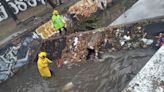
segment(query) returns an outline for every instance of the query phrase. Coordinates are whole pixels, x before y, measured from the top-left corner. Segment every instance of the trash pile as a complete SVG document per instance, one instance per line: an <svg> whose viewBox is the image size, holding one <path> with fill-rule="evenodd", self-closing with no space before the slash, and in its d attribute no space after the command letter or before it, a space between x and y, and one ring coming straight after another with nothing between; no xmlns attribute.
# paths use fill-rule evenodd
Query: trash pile
<svg viewBox="0 0 164 92"><path fill-rule="evenodd" d="M87 59L87 57L89 53L89 50L87 49L93 50L95 52L95 56L98 56L99 47L101 47L103 40L103 33L101 32L86 32L84 33L79 33L72 36L68 37L66 43L67 41L66 45L67 47L63 50L62 55L62 59L64 59L64 64L69 64L76 63L80 62L88 60Z"/></svg>
<svg viewBox="0 0 164 92"><path fill-rule="evenodd" d="M66 46L64 50L62 52L62 59L64 59L64 64L70 64L84 61L85 59L86 61L86 57L88 53L87 50L87 45L89 40L90 40L93 33L91 32L87 32L85 33L80 33L74 34L68 37L66 41Z"/></svg>
<svg viewBox="0 0 164 92"><path fill-rule="evenodd" d="M119 28L110 28L110 31L109 29L105 39L105 44L107 44L107 43L111 45L111 50L113 51L117 51L123 49L128 49L141 48L145 48L157 46L158 42L157 44L158 39L156 39L156 36L150 35L148 35L148 34L144 32L144 25L131 25L127 26Z"/></svg>
<svg viewBox="0 0 164 92"><path fill-rule="evenodd" d="M162 33L158 36L151 36L144 32L144 26L137 25L131 25L127 26L118 28L113 28L107 27L109 28L104 28L99 31L96 30L87 32L83 32L75 34L72 35L66 38L67 40L66 46L67 46L62 52L62 59L64 60L64 64L71 64L81 62L85 62L89 53L89 49L94 51L95 59L98 58L100 52L108 51L110 52L115 51L132 49L139 48L147 48L155 46L161 46L164 42L164 37Z"/></svg>

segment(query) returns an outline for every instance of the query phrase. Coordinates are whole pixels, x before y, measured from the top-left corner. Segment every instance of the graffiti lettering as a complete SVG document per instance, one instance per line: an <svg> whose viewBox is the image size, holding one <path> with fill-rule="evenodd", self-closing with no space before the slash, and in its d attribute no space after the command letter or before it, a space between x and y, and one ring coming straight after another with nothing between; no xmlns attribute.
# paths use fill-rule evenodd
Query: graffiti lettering
<svg viewBox="0 0 164 92"><path fill-rule="evenodd" d="M29 6L30 5L32 7L38 6L37 5L37 1L35 0L26 0Z"/></svg>
<svg viewBox="0 0 164 92"><path fill-rule="evenodd" d="M38 28L36 29L36 33L42 37L43 39L47 39L48 38L54 34L58 32L53 28L53 25L51 21L48 21L48 22L44 24Z"/></svg>
<svg viewBox="0 0 164 92"><path fill-rule="evenodd" d="M6 12L4 7L0 4L0 21L1 21L8 18L8 16L7 12Z"/></svg>
<svg viewBox="0 0 164 92"><path fill-rule="evenodd" d="M14 14L18 14L19 13L19 9L17 7L13 2L10 2L8 3L9 5L13 10Z"/></svg>
<svg viewBox="0 0 164 92"><path fill-rule="evenodd" d="M38 28L36 30L37 35L39 35L43 38L41 39L47 39L53 35L59 32L59 31L54 28L51 20L46 23L42 25ZM63 18L65 22L65 26L67 27L70 26L68 27L73 27L73 22L69 16L67 15L62 15L62 19Z"/></svg>
<svg viewBox="0 0 164 92"><path fill-rule="evenodd" d="M27 10L27 6L25 2L22 1L24 0L18 0L20 1L15 0L15 4L16 4L19 10L23 11Z"/></svg>
<svg viewBox="0 0 164 92"><path fill-rule="evenodd" d="M16 14L17 14L22 11L26 11L28 8L29 7L35 7L39 4L41 4L45 5L45 3L46 5L45 0L6 0L6 1L8 4L12 9L15 15ZM0 2L0 21L2 21L8 18L8 14L7 14L6 10L2 4Z"/></svg>
<svg viewBox="0 0 164 92"><path fill-rule="evenodd" d="M41 2L44 6L46 4L45 0L38 0L38 2Z"/></svg>
<svg viewBox="0 0 164 92"><path fill-rule="evenodd" d="M38 40L40 39L37 35L33 33L29 33L29 34L24 35L20 38L21 40L17 43L19 44L14 45L10 43L6 46L4 48L0 48L0 83L5 80L9 77L12 76L17 69L26 64L33 58L32 56L37 53L37 49L39 49L38 47L40 43ZM36 42L36 41L39 43L34 43L36 44L32 47L31 48L32 43ZM35 54L34 52L32 53L29 51L35 51ZM32 54L29 54L30 53Z"/></svg>

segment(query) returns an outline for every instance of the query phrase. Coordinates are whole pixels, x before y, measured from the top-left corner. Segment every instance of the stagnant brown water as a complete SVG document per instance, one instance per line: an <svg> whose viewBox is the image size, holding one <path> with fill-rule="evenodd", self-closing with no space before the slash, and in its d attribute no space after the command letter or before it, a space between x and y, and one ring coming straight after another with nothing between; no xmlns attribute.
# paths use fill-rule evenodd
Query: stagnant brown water
<svg viewBox="0 0 164 92"><path fill-rule="evenodd" d="M151 49L135 49L137 50L121 51L112 53L108 52L104 52L101 56L106 59L102 62L93 62L89 61L85 63L82 63L77 66L73 66L71 67L73 68L69 69L65 66L59 69L55 68L54 64L51 65L51 69L55 72L55 76L49 79L43 79L39 74L37 69L36 62L34 62L25 67L20 71L12 78L6 82L0 85L0 92L63 92L62 90L65 85L69 82L73 82L74 86L71 90L67 91L70 92L120 92L127 84L137 73L153 55L155 51Z"/></svg>

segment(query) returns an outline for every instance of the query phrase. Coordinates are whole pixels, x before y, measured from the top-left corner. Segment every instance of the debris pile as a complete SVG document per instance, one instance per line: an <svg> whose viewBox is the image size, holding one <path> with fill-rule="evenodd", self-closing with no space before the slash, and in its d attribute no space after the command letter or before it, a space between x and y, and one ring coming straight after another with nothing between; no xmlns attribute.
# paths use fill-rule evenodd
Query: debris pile
<svg viewBox="0 0 164 92"><path fill-rule="evenodd" d="M99 60L98 57L100 52L108 51L110 52L115 51L132 49L139 48L146 48L154 46L154 43L156 43L160 45L161 46L160 44L164 44L162 43L164 40L164 35L163 37L161 33L158 37L157 36L158 40L157 41L155 36L148 35L148 34L144 32L144 26L137 25L131 25L127 26L118 28L104 28L97 30L87 32L83 32L75 34L72 35L66 38L67 39L66 44L67 47L63 50L62 55L62 59L64 59L64 63L67 64L71 64L79 62L86 61L87 59L88 54L90 53L89 50L93 50L95 57L93 57L97 60ZM158 41L158 43L156 42Z"/></svg>
<svg viewBox="0 0 164 92"><path fill-rule="evenodd" d="M97 60L98 56L98 53L100 48L103 43L104 37L104 32L95 32L97 33L93 33L91 38L88 42L87 46L88 52L90 50L94 52L94 55ZM87 54L90 55L90 53ZM90 58L90 56L87 57Z"/></svg>
<svg viewBox="0 0 164 92"><path fill-rule="evenodd" d="M87 50L87 44L92 35L92 32L87 32L85 33L79 33L74 35L74 34L68 37L66 41L66 46L64 50L62 52L62 59L64 59L64 64L67 64L80 62L86 60L86 57L88 53Z"/></svg>
<svg viewBox="0 0 164 92"><path fill-rule="evenodd" d="M114 51L122 49L130 49L137 48L141 47L146 48L151 46L153 42L153 37L151 36L149 36L145 33L144 32L141 26L138 27L134 26L130 26L128 27L118 28L114 29L110 29L109 32L110 35L107 34L106 36L106 40L105 44L107 43L111 44L112 47L111 48L112 51Z"/></svg>

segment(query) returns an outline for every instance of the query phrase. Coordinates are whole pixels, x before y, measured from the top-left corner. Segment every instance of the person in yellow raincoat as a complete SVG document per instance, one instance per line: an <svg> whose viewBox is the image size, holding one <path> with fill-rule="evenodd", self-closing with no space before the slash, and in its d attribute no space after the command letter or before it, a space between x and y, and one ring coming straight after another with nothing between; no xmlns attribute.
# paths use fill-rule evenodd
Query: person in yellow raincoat
<svg viewBox="0 0 164 92"><path fill-rule="evenodd" d="M49 63L52 63L52 61L47 58L46 57L46 52L40 52L38 56L38 62L37 63L38 69L42 77L51 77L51 73L49 67L48 68Z"/></svg>

